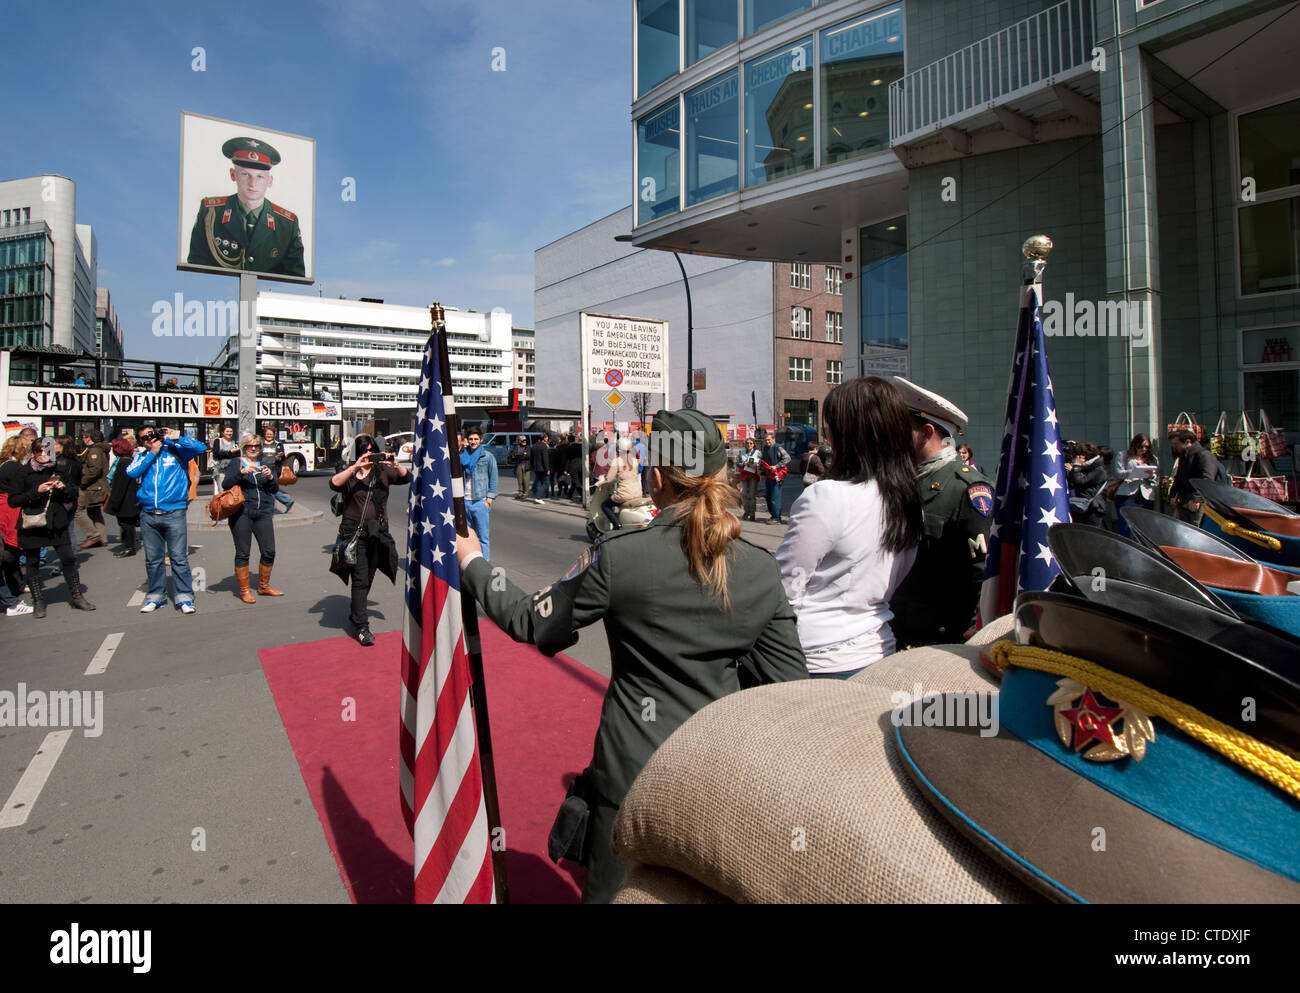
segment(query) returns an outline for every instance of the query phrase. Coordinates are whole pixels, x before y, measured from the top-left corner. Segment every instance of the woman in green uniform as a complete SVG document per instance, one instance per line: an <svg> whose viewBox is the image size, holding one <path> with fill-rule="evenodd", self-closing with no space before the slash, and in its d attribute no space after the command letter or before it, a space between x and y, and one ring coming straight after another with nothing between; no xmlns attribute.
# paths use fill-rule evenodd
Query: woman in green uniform
<svg viewBox="0 0 1300 993"><path fill-rule="evenodd" d="M746 685L808 677L792 610L782 587L779 569L770 553L740 538L738 490L727 482L725 445L713 420L693 410L660 411L654 418L649 455L651 496L661 511L651 527L610 533L589 548L563 577L532 596L494 576L472 531L456 543L463 581L491 619L517 641L533 643L549 656L576 643L578 629L603 620L610 646L612 671L589 767L583 774L580 794L590 807L588 872L583 902L609 902L622 882L623 866L610 847L613 822L626 792L655 749L698 709Z"/></svg>

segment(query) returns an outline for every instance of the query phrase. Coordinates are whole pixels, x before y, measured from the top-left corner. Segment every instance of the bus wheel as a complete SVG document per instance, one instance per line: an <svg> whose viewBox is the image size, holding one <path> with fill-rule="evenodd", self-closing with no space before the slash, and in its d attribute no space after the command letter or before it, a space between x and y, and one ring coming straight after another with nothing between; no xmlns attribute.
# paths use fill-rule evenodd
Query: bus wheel
<svg viewBox="0 0 1300 993"><path fill-rule="evenodd" d="M301 455L295 453L290 456L289 463L291 470L295 475L300 475L304 472L305 466L305 462Z"/></svg>

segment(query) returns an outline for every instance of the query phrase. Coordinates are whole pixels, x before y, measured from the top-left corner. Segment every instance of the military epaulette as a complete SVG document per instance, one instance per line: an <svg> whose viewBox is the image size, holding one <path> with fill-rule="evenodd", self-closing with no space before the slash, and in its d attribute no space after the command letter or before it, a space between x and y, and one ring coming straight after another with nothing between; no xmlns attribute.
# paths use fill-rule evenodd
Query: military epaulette
<svg viewBox="0 0 1300 993"><path fill-rule="evenodd" d="M204 207L212 207L225 205L228 198L225 196L205 197L202 202Z"/></svg>
<svg viewBox="0 0 1300 993"><path fill-rule="evenodd" d="M293 213L277 205L272 205L272 211L291 221L296 221L296 215Z"/></svg>

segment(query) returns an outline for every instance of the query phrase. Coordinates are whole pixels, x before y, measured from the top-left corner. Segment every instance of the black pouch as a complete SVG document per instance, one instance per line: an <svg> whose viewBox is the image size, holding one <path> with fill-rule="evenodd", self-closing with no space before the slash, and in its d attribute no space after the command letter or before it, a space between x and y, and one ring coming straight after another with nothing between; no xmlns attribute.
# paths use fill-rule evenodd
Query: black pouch
<svg viewBox="0 0 1300 993"><path fill-rule="evenodd" d="M330 501L330 507L334 516L341 517L344 509L344 496L342 492L335 491L332 495Z"/></svg>
<svg viewBox="0 0 1300 993"><path fill-rule="evenodd" d="M548 854L552 861L557 863L562 859L567 859L585 866L588 862L590 851L590 807L586 796L587 784L587 772L585 770L574 779L558 812L548 838Z"/></svg>

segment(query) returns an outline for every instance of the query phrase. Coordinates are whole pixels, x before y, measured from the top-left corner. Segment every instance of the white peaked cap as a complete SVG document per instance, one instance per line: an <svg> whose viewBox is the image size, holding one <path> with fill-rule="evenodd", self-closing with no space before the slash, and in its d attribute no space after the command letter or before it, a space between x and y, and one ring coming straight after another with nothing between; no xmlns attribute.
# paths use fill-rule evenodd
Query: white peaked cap
<svg viewBox="0 0 1300 993"><path fill-rule="evenodd" d="M943 397L919 386L900 376L892 376L891 382L901 395L904 402L913 413L944 428L954 440L963 435L968 424L968 417L962 410Z"/></svg>

